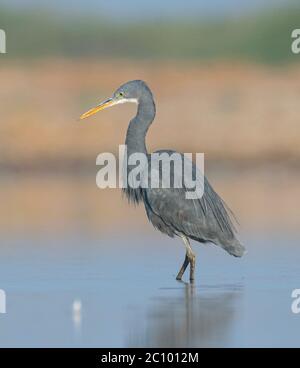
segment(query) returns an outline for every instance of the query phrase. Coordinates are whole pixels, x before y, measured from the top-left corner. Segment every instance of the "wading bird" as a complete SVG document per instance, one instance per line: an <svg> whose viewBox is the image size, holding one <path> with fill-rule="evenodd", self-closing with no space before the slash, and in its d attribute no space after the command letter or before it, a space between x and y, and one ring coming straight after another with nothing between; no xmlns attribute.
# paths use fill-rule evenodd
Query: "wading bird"
<svg viewBox="0 0 300 368"><path fill-rule="evenodd" d="M204 176L204 192L201 198L191 199L186 198L187 187L182 188L172 187L166 188L162 187L156 188L133 187L129 185L124 190L130 202L136 203L143 202L149 220L155 228L172 237L177 236L181 237L186 248L186 253L184 261L176 278L177 280L181 279L188 265L190 265L190 280L194 281L195 263L195 255L191 247L189 239L195 240L201 243L213 243L220 246L230 254L236 257L241 257L245 249L236 236L236 230L231 217L232 213L221 198L213 189ZM105 100L95 107L83 114L80 118L84 119L106 108L119 104L129 102L137 103L137 115L130 121L126 136L127 156L136 153L144 153L149 161L151 156L146 149L145 139L148 129L155 118L156 110L152 93L146 83L140 80L134 80L124 84L116 90L112 97ZM175 151L164 150L159 152L172 153ZM194 171L196 166L192 163Z"/></svg>

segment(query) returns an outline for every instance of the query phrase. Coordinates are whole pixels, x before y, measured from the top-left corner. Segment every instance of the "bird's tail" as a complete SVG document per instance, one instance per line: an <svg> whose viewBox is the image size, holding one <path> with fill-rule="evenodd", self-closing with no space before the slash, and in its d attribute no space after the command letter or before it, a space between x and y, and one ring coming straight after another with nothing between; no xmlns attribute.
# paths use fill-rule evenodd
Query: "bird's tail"
<svg viewBox="0 0 300 368"><path fill-rule="evenodd" d="M231 242L221 246L231 255L237 257L242 257L246 252L246 251L245 247L241 244L239 240L235 239L234 238Z"/></svg>

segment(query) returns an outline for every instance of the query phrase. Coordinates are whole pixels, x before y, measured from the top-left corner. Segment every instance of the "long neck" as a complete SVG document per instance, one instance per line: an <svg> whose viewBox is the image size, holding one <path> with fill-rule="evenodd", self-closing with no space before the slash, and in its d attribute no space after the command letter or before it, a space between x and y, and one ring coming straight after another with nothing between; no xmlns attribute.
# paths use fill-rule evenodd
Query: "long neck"
<svg viewBox="0 0 300 368"><path fill-rule="evenodd" d="M148 129L154 119L156 111L154 101L151 93L148 94L139 99L137 113L135 117L131 120L127 130L126 139L127 150L128 154L137 152L141 152L147 154L145 139Z"/></svg>

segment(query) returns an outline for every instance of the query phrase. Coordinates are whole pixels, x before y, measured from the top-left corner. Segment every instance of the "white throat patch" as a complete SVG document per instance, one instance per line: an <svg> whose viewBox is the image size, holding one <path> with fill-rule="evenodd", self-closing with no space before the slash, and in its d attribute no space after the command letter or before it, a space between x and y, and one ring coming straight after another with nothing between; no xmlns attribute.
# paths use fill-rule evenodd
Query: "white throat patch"
<svg viewBox="0 0 300 368"><path fill-rule="evenodd" d="M138 100L134 98L130 98L128 99L125 98L118 100L114 103L117 104L129 103L127 102L132 103L138 104Z"/></svg>

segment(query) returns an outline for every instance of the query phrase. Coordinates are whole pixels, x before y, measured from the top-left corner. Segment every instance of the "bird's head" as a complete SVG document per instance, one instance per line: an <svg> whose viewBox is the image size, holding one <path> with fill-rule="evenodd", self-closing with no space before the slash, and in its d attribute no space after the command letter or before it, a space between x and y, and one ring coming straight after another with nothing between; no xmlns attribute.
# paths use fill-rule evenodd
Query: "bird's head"
<svg viewBox="0 0 300 368"><path fill-rule="evenodd" d="M82 115L81 115L80 119L84 119L104 109L115 105L129 102L130 103L134 103L138 104L141 99L146 95L152 95L150 90L146 83L140 80L134 80L126 83L121 86L113 93L112 97L104 100L99 104L95 107L89 110Z"/></svg>

